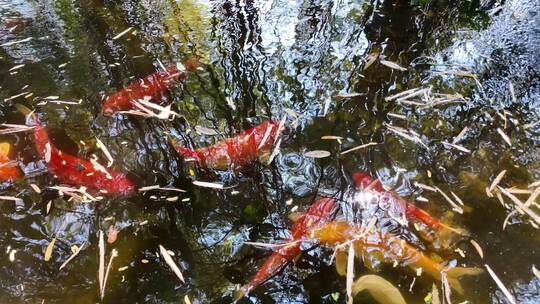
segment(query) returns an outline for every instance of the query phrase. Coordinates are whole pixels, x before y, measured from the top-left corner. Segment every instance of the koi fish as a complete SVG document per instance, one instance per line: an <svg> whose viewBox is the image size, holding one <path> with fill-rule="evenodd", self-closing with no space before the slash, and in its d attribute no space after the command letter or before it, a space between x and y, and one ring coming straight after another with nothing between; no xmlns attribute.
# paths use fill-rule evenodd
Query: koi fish
<svg viewBox="0 0 540 304"><path fill-rule="evenodd" d="M301 252L301 244L300 240L306 235L311 228L324 222L330 218L332 211L334 211L337 205L336 201L331 198L320 198L313 203L304 214L300 215L292 227L291 232L292 236L289 242L270 256L250 281L235 292L235 298L239 299L252 290L263 283L268 279L275 274L288 263L295 259Z"/></svg>
<svg viewBox="0 0 540 304"><path fill-rule="evenodd" d="M211 146L195 150L184 147L171 141L171 143L179 154L186 158L192 158L199 163L200 166L211 169L226 170L231 167L236 169L247 165L256 160L258 156L272 147L279 129L279 121L269 120L259 125L244 131L232 138L230 138Z"/></svg>
<svg viewBox="0 0 540 304"><path fill-rule="evenodd" d="M115 93L107 98L102 107L102 111L104 114L111 115L119 111L127 111L135 108L133 102L137 100L142 99L148 96L153 100L158 101L162 98L164 93L168 92L171 87L180 81L183 81L186 77L186 72L195 70L199 64L197 59L193 58L185 62L184 65L180 64L168 66L165 71L159 71L139 80L133 82L123 89Z"/></svg>
<svg viewBox="0 0 540 304"><path fill-rule="evenodd" d="M477 275L483 273L482 269L471 267L458 267L448 268L423 254L423 253L400 238L390 233L380 231L368 232L360 227L343 221L335 221L321 224L310 232L311 237L318 240L322 244L334 246L350 242L354 245L355 252L358 256L364 254L373 257L379 257L381 261L390 263L399 262L414 269L422 268L422 270L434 278L440 280L443 273L446 273L446 277L450 286L462 295L464 290L459 280L464 276Z"/></svg>
<svg viewBox="0 0 540 304"><path fill-rule="evenodd" d="M357 188L366 189L372 189L380 194L389 196L400 205L398 206L404 209L406 217L423 223L433 230L439 232L444 229L462 235L466 234L466 231L459 229L453 228L441 222L425 211L415 206L398 195L395 192L386 190L381 182L377 179L375 179L362 172L355 172L352 177Z"/></svg>
<svg viewBox="0 0 540 304"><path fill-rule="evenodd" d="M112 170L106 169L97 162L91 162L63 152L56 148L50 140L46 131L41 125L35 116L31 114L31 117L35 124L34 135L35 147L40 157L45 160L49 172L59 179L63 183L75 186L85 186L91 191L96 191L105 190L109 195L116 196L126 196L133 193L135 187L133 183L127 178L125 174ZM28 113L31 110L21 105L16 105L19 110L24 113Z"/></svg>
<svg viewBox="0 0 540 304"><path fill-rule="evenodd" d="M20 177L20 172L18 168L16 163L8 158L11 149L11 145L8 143L0 143L0 181L12 181Z"/></svg>

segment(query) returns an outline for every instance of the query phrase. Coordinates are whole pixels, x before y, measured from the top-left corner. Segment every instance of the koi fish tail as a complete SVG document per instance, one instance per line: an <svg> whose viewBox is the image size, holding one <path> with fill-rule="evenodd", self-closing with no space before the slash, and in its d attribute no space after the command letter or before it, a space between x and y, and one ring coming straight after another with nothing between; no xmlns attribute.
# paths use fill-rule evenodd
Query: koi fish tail
<svg viewBox="0 0 540 304"><path fill-rule="evenodd" d="M197 153L195 150L187 148L177 143L171 137L167 137L169 142L179 154L185 158L194 158L198 160L199 160L199 158Z"/></svg>
<svg viewBox="0 0 540 304"><path fill-rule="evenodd" d="M34 112L27 107L21 104L14 104L15 108L20 112L26 116L26 123L30 125L33 124L35 125L34 133L35 141L36 148L41 156L44 157L45 152L47 144L50 144L49 136L45 130L41 125Z"/></svg>
<svg viewBox="0 0 540 304"><path fill-rule="evenodd" d="M473 276L478 275L483 273L482 269L474 267L455 267L450 269L446 273L447 279L450 286L452 288L461 294L464 294L464 290L462 285L460 281L461 277L466 276Z"/></svg>

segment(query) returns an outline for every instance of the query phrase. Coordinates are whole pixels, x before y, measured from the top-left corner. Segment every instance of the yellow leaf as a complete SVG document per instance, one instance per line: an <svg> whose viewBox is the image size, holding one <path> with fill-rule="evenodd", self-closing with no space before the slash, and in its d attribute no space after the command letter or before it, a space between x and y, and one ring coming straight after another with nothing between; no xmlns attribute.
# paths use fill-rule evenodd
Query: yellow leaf
<svg viewBox="0 0 540 304"><path fill-rule="evenodd" d="M392 284L383 278L377 275L365 275L356 280L353 285L352 291L354 296L355 295L364 290L367 290L372 296L375 300L382 304L406 304L405 300L397 288Z"/></svg>
<svg viewBox="0 0 540 304"><path fill-rule="evenodd" d="M5 143L0 143L0 155L5 155L6 157L9 153L11 148L11 145L8 143L4 142Z"/></svg>
<svg viewBox="0 0 540 304"><path fill-rule="evenodd" d="M54 246L56 238L53 238L49 244L48 245L46 249L44 257L44 261L49 261L52 255L52 253Z"/></svg>

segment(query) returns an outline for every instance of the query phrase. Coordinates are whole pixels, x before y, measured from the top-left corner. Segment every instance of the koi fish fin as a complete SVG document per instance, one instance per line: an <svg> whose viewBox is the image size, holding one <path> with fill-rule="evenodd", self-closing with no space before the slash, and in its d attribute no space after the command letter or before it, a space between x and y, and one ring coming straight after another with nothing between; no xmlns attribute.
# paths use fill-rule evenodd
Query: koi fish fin
<svg viewBox="0 0 540 304"><path fill-rule="evenodd" d="M8 156L11 149L11 145L9 143L5 142L1 143L0 144L0 155L8 157L6 156Z"/></svg>
<svg viewBox="0 0 540 304"><path fill-rule="evenodd" d="M478 268L474 267L456 267L449 269L446 273L448 282L450 286L460 294L464 294L464 290L462 285L460 281L459 281L461 277L466 276L471 276L478 275L483 273L483 269Z"/></svg>
<svg viewBox="0 0 540 304"><path fill-rule="evenodd" d="M243 298L246 294L246 290L245 292L244 288L242 288L235 290L233 293L233 297L234 301L238 301Z"/></svg>

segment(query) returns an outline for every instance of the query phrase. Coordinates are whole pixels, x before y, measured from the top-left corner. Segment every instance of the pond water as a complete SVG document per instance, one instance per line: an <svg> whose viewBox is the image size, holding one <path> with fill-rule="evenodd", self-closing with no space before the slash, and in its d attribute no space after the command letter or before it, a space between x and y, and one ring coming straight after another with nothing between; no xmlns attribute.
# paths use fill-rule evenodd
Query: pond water
<svg viewBox="0 0 540 304"><path fill-rule="evenodd" d="M24 125L26 120L14 105L20 103L34 110L57 148L88 160L95 153L105 165L108 159L95 143L99 138L115 160L112 167L127 174L137 188L154 185L186 191L153 190L122 198L106 197L99 202L77 203L47 187L61 185L35 150L32 131L1 135L0 141L12 144L10 158L17 161L24 177L1 185L0 195L21 198L0 202L0 303L179 303L187 297L194 303L233 303L233 290L250 279L271 252L243 242L275 243L286 239L290 212L306 209L321 193L340 194L351 188L351 174L360 170L380 179L384 185L440 219L470 232L470 236L437 253L439 259L454 264L493 269L518 303L540 303L540 279L532 271L533 264L540 269L540 230L529 214L516 213L516 204L501 190L489 197L485 190L504 169L501 188L529 189L516 197L525 202L540 176L538 109L540 97L540 3L536 0L494 1L352 0L330 1L248 0L230 1L176 0L136 1L52 1L0 0L0 123ZM296 261L240 301L244 303L345 303L345 278L338 275L331 261L332 248L320 247L305 251ZM169 137L189 147L206 147L269 119L281 120L285 116L287 126L278 153L269 165L266 158L240 170L204 170L178 155L169 143ZM100 113L104 99L129 83L175 63L197 58L201 66L171 90L165 101L182 117L166 120L123 114L107 116ZM387 264L372 270L357 261L355 275L377 273L399 288L408 303L424 303L436 279ZM465 294L452 293L453 303L510 303L488 272L464 279ZM105 246L107 263L114 248L118 252L108 276L103 301L99 291L99 233L110 231L112 225L119 231L116 241ZM171 251L187 282L181 283L159 255L159 244ZM455 201L463 201L463 214L454 211L442 194L419 187L418 183L440 188ZM427 88L417 96L400 100L391 96L415 88ZM224 189L198 187L193 180L219 183ZM58 268L71 256L73 244L83 249L62 270ZM308 157L311 150L330 151L326 158ZM49 262L43 258L52 238L55 242ZM357 303L374 302L368 294L358 295ZM483 259L468 240L473 239L482 247ZM340 152L370 143L378 143L344 154ZM540 215L534 199L529 210ZM321 136L339 136L341 140L325 139Z"/></svg>

